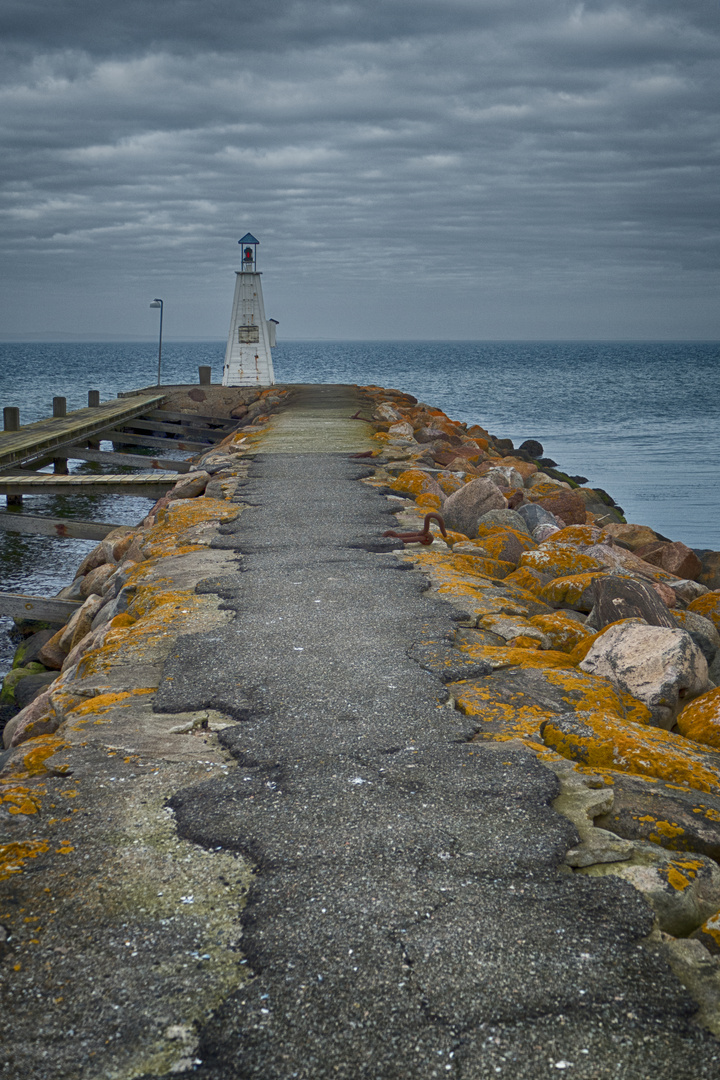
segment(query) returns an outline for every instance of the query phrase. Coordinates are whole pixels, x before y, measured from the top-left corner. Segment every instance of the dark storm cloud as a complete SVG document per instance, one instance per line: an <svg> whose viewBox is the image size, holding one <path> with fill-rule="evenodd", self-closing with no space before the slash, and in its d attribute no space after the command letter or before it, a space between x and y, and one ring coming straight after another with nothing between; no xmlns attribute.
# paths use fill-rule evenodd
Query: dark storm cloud
<svg viewBox="0 0 720 1080"><path fill-rule="evenodd" d="M5 323L29 317L28 289L50 288L48 313L74 310L80 318L87 289L107 280L97 311L114 321L144 282L162 275L189 312L184 332L208 332L217 283L232 265L233 234L250 227L274 255L274 280L296 333L314 333L312 315L291 289L291 272L326 285L349 333L391 334L388 322L363 332L362 314L390 289L406 316L399 333L431 334L430 304L458 303L454 336L513 336L521 296L525 332L611 335L652 334L652 314L661 314L657 336L717 334L713 296L718 264L717 136L719 24L716 6L702 2L605 3L366 0L362 3L220 2L40 3L4 4L5 73L0 82L0 130L3 142L2 243L12 309ZM627 321L632 293L646 318ZM470 298L483 293L482 318Z"/></svg>

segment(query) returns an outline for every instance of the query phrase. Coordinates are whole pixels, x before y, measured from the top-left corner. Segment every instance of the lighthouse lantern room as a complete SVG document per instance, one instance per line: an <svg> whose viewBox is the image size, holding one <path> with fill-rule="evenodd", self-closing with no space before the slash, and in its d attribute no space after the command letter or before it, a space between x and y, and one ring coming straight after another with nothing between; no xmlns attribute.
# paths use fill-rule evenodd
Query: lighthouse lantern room
<svg viewBox="0 0 720 1080"><path fill-rule="evenodd" d="M230 327L226 350L222 383L226 386L270 385L275 382L271 351L275 343L276 320L266 321L260 273L257 269L257 247L259 242L250 232L239 241L242 251L242 269L236 272L236 282Z"/></svg>

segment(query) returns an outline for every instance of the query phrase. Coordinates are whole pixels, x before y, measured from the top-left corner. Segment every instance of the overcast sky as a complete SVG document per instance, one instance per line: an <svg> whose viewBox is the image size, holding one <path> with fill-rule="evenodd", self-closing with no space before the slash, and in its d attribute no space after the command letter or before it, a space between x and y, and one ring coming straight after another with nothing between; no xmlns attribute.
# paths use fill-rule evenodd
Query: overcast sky
<svg viewBox="0 0 720 1080"><path fill-rule="evenodd" d="M165 299L168 336L226 337L241 236L250 229L258 238L267 314L279 320L282 338L720 339L718 202L720 10L717 0L588 0L300 0L0 0L2 189L0 336L47 333L154 335L157 316L147 305L156 295Z"/></svg>

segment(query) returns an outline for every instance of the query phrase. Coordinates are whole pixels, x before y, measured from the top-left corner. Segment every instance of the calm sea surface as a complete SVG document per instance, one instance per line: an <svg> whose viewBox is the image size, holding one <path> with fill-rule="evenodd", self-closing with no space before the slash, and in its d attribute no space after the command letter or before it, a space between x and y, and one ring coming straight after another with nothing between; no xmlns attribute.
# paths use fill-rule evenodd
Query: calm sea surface
<svg viewBox="0 0 720 1080"><path fill-rule="evenodd" d="M516 445L528 438L540 439L548 455L568 472L589 477L589 484L605 488L624 509L628 520L644 523L693 547L720 550L720 391L720 343L676 343L286 342L273 351L277 381L371 383L406 390L456 419L480 423L496 435L513 439ZM103 400L156 381L157 355L154 343L72 344L0 344L1 404L19 406L22 425L51 415L53 395L67 396L69 410L87 405L87 389L98 389ZM0 589L50 596L72 579L75 568L92 543L0 534ZM25 512L133 524L147 513L151 500L110 497L42 497L25 498ZM163 383L196 382L198 365L211 364L214 382L221 379L224 342L166 343L163 348ZM0 672L6 668L13 650L3 631L0 620ZM98 466L73 461L71 471L92 472Z"/></svg>

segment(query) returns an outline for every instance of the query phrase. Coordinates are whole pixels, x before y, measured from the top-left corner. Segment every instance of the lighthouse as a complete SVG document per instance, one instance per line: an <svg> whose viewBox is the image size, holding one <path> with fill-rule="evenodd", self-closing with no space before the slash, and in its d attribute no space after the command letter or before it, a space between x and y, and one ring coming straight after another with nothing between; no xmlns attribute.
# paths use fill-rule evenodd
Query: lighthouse
<svg viewBox="0 0 720 1080"><path fill-rule="evenodd" d="M242 269L236 272L236 282L231 319L224 364L222 384L228 386L270 385L275 382L271 351L275 344L276 320L266 320L261 281L261 274L257 269L257 247L259 242L250 232L239 241L242 249Z"/></svg>

